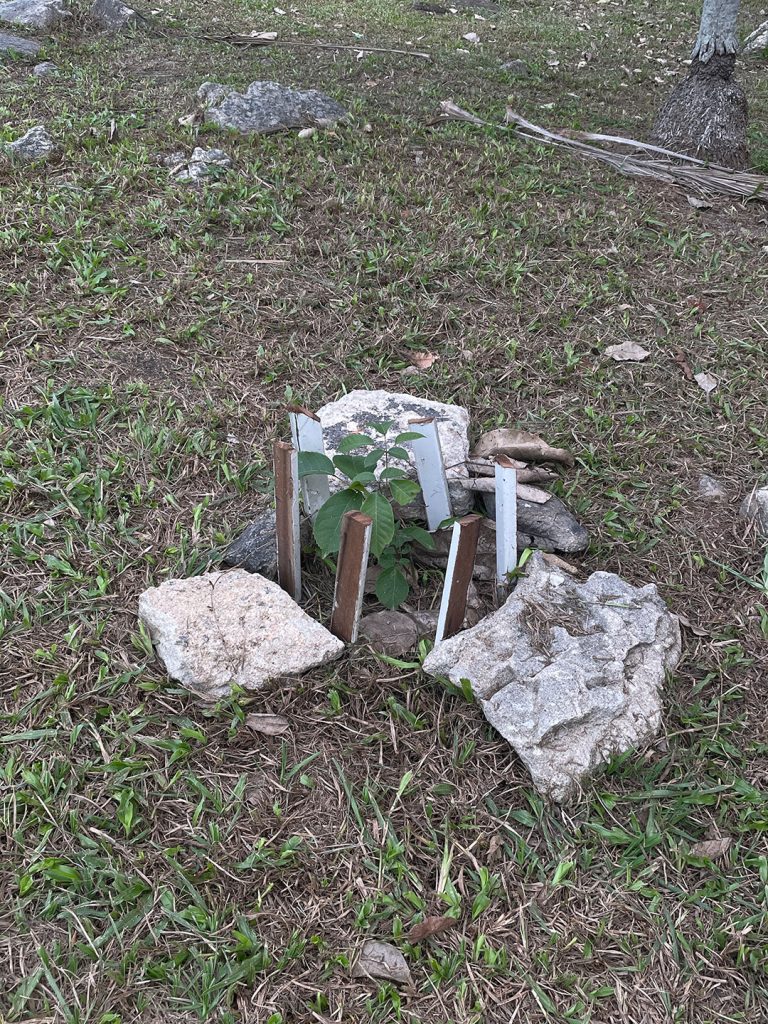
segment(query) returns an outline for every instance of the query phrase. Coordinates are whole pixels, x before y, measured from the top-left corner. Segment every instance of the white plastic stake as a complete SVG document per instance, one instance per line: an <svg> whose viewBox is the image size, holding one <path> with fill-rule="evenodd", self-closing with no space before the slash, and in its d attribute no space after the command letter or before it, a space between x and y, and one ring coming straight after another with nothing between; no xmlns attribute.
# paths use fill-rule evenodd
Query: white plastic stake
<svg viewBox="0 0 768 1024"><path fill-rule="evenodd" d="M496 583L499 588L506 588L509 582L507 574L515 570L517 566L517 472L507 457L501 456L496 459L495 474L496 546Z"/></svg>
<svg viewBox="0 0 768 1024"><path fill-rule="evenodd" d="M293 444L297 451L308 451L325 453L322 426L318 417L309 410L299 407L290 407L289 416ZM301 478L301 488L305 512L313 518L329 497L329 484L327 475L316 474Z"/></svg>
<svg viewBox="0 0 768 1024"><path fill-rule="evenodd" d="M410 420L409 427L423 436L410 442L416 464L417 472L426 509L428 528L432 532L438 529L442 522L452 517L452 508L436 421L431 418Z"/></svg>

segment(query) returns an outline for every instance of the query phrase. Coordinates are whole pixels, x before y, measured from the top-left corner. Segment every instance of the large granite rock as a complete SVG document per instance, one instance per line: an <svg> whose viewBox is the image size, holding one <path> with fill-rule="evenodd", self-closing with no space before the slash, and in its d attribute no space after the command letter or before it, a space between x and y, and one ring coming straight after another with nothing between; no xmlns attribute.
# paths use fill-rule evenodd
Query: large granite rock
<svg viewBox="0 0 768 1024"><path fill-rule="evenodd" d="M331 125L346 116L347 112L341 104L317 90L299 90L268 81L257 81L250 84L244 93L239 93L232 87L206 81L199 89L197 96L205 111L205 119L224 128L234 129L244 133L267 133L289 129Z"/></svg>
<svg viewBox="0 0 768 1024"><path fill-rule="evenodd" d="M104 31L116 31L138 22L138 15L136 11L119 0L96 0L89 11L89 21L98 28Z"/></svg>
<svg viewBox="0 0 768 1024"><path fill-rule="evenodd" d="M4 154L14 160L25 162L32 162L47 159L56 151L57 146L44 127L40 126L31 129L12 143L0 144L0 154Z"/></svg>
<svg viewBox="0 0 768 1024"><path fill-rule="evenodd" d="M7 54L33 57L37 55L41 49L41 45L37 40L24 38L11 34L0 31L0 54Z"/></svg>
<svg viewBox="0 0 768 1024"><path fill-rule="evenodd" d="M326 452L331 458L338 453L338 446L345 437L354 433L375 434L371 429L371 424L389 422L392 426L384 441L391 445L398 433L419 430L409 422L414 419L433 417L436 421L454 514L463 515L470 511L474 504L474 496L462 486L461 481L468 478L467 461L469 453L468 429L469 415L466 409L458 406L429 400L406 394L383 391L354 390L341 398L320 408L317 412L322 424ZM412 477L416 478L415 464L392 460L391 465L406 469ZM415 502L408 510L413 516L424 517L423 503Z"/></svg>
<svg viewBox="0 0 768 1024"><path fill-rule="evenodd" d="M344 648L344 644L304 611L276 584L258 575L241 570L230 570L186 579L170 580L143 593L139 600L139 617L149 631L157 653L171 677L204 699L213 701L229 695L233 683L247 690L258 690L274 679L301 673L337 658Z"/></svg>
<svg viewBox="0 0 768 1024"><path fill-rule="evenodd" d="M597 572L581 585L535 554L529 562L529 571L503 606L476 626L439 644L424 661L424 671L459 684L467 678L487 720L511 743L530 772L536 789L560 803L576 793L588 773L615 755L642 744L655 734L661 722L661 691L666 673L674 669L682 652L679 623L667 609L653 584L637 589L612 573Z"/></svg>
<svg viewBox="0 0 768 1024"><path fill-rule="evenodd" d="M33 29L50 30L56 27L63 21L71 16L71 12L67 8L65 0L10 0L0 4L0 22L26 26Z"/></svg>
<svg viewBox="0 0 768 1024"><path fill-rule="evenodd" d="M251 573L258 573L270 579L277 579L276 529L275 511L266 511L259 516L228 546L222 562L227 566L240 567Z"/></svg>
<svg viewBox="0 0 768 1024"><path fill-rule="evenodd" d="M764 538L768 538L768 486L752 491L744 500L740 508L740 515L746 522L753 524L758 534Z"/></svg>

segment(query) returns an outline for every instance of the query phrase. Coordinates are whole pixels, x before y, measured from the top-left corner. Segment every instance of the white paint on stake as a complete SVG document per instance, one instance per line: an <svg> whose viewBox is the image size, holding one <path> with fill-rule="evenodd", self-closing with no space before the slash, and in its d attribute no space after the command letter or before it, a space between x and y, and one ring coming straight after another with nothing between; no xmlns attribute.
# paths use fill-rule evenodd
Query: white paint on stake
<svg viewBox="0 0 768 1024"><path fill-rule="evenodd" d="M294 447L298 450L325 453L322 426L318 418L303 412L289 412L291 432ZM318 474L304 477L301 481L301 487L305 511L312 519L329 497L329 484L327 475Z"/></svg>
<svg viewBox="0 0 768 1024"><path fill-rule="evenodd" d="M461 526L458 521L453 524L451 541L439 612L435 641L435 645L439 644L444 638L446 619L448 614L461 533Z"/></svg>
<svg viewBox="0 0 768 1024"><path fill-rule="evenodd" d="M300 529L298 464L298 452L285 442L277 442L275 447L276 540L279 584L299 603L302 593Z"/></svg>
<svg viewBox="0 0 768 1024"><path fill-rule="evenodd" d="M517 471L509 464L509 460L502 456L497 459L495 469L496 550L496 581L498 587L507 587L508 581L507 574L515 570L517 566Z"/></svg>
<svg viewBox="0 0 768 1024"><path fill-rule="evenodd" d="M409 425L413 432L421 433L421 437L410 442L416 464L417 472L426 509L428 528L432 532L438 529L442 522L452 517L452 508L436 420L432 419L410 421Z"/></svg>

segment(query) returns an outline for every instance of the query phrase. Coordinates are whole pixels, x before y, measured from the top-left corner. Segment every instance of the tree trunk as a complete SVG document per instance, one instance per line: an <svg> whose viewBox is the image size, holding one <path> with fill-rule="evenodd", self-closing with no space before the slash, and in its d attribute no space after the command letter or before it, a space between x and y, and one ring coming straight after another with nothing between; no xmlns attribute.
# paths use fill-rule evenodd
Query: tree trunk
<svg viewBox="0 0 768 1024"><path fill-rule="evenodd" d="M652 140L655 144L715 163L735 168L745 168L749 159L746 140L748 114L746 96L733 77L736 53L738 48L737 23L740 0L704 0L699 32L692 54L692 63L688 77L676 87L658 114L652 130Z"/></svg>

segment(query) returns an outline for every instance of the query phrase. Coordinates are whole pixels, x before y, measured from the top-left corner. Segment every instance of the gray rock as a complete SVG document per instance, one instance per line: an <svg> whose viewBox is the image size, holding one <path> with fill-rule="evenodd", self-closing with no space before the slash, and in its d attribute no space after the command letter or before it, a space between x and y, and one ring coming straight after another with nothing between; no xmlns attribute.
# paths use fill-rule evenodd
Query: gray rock
<svg viewBox="0 0 768 1024"><path fill-rule="evenodd" d="M722 482L708 475L704 474L700 478L697 485L697 492L699 497L703 500L714 503L727 501L728 495L727 490Z"/></svg>
<svg viewBox="0 0 768 1024"><path fill-rule="evenodd" d="M768 47L768 20L761 24L751 33L746 38L740 52L744 55L762 54Z"/></svg>
<svg viewBox="0 0 768 1024"><path fill-rule="evenodd" d="M407 614L416 627L419 638L424 637L435 638L439 618L439 609L426 610L412 609Z"/></svg>
<svg viewBox="0 0 768 1024"><path fill-rule="evenodd" d="M768 538L768 485L750 493L744 500L740 508L740 516L749 523L753 524L758 534L764 538Z"/></svg>
<svg viewBox="0 0 768 1024"><path fill-rule="evenodd" d="M511 743L530 772L536 789L560 803L576 793L588 774L611 757L642 744L655 734L661 722L661 692L666 672L674 670L682 651L678 619L670 614L653 583L638 589L612 573L596 572L582 585L546 563L542 555L536 553L529 562L529 571L503 606L475 627L439 644L425 660L424 669L431 675L447 677L456 684L467 678L487 720Z"/></svg>
<svg viewBox="0 0 768 1024"><path fill-rule="evenodd" d="M543 504L528 501L518 497L517 507L518 531L530 537L530 543L524 546L532 546L547 552L579 553L588 547L590 538L589 532L578 521L559 498L552 496ZM495 517L495 495L490 493L483 495L486 512L491 517Z"/></svg>
<svg viewBox="0 0 768 1024"><path fill-rule="evenodd" d="M42 62L42 63L35 65L32 70L32 75L39 78L54 77L58 75L60 70L56 64L52 62Z"/></svg>
<svg viewBox="0 0 768 1024"><path fill-rule="evenodd" d="M529 66L523 59L513 59L502 64L502 69L506 71L513 76L519 78L529 77L531 73Z"/></svg>
<svg viewBox="0 0 768 1024"><path fill-rule="evenodd" d="M268 133L288 129L330 125L345 117L348 112L338 102L316 90L298 90L268 81L257 81L250 84L244 94L237 92L234 88L214 83L206 82L198 89L197 98L205 109L206 120L225 128L230 128L245 133Z"/></svg>
<svg viewBox="0 0 768 1024"><path fill-rule="evenodd" d="M219 149L204 149L196 146L191 157L180 166L177 162L171 175L174 181L191 183L198 182L203 178L219 175L224 171L230 168L232 164L231 158L223 151ZM175 157L179 154L171 154Z"/></svg>
<svg viewBox="0 0 768 1024"><path fill-rule="evenodd" d="M403 656L415 647L419 636L416 624L408 615L395 611L387 610L366 615L360 621L360 639L375 651L396 658Z"/></svg>
<svg viewBox="0 0 768 1024"><path fill-rule="evenodd" d="M47 159L56 151L57 146L44 127L39 126L29 130L22 136L13 142L2 145L0 151L12 159L25 162L29 162Z"/></svg>
<svg viewBox="0 0 768 1024"><path fill-rule="evenodd" d="M217 700L229 694L233 683L248 690L258 690L277 678L298 674L337 658L345 645L305 612L276 584L259 575L236 569L226 572L215 572L188 579L170 580L143 593L139 600L139 617L149 631L157 653L171 677L206 700Z"/></svg>
<svg viewBox="0 0 768 1024"><path fill-rule="evenodd" d="M117 31L138 21L138 15L136 11L118 0L96 0L89 12L89 21L97 27L105 31Z"/></svg>
<svg viewBox="0 0 768 1024"><path fill-rule="evenodd" d="M30 28L48 30L55 28L63 21L71 16L71 12L67 8L65 0L11 0L0 4L0 22L22 25Z"/></svg>
<svg viewBox="0 0 768 1024"><path fill-rule="evenodd" d="M354 390L335 402L323 406L316 412L322 423L326 452L331 457L337 454L339 442L351 433L372 433L369 424L391 422L392 426L386 440L390 445L398 433L419 429L409 425L412 419L432 417L437 418L437 427L455 516L466 514L474 506L474 497L462 486L461 481L468 478L466 463L469 451L468 433L469 417L467 410L459 406L432 401L411 395L380 390L374 391ZM424 510L422 502L415 502L408 510L408 516L423 517ZM406 469L412 477L416 478L415 464L392 460L392 465Z"/></svg>
<svg viewBox="0 0 768 1024"><path fill-rule="evenodd" d="M223 559L223 565L242 568L252 573L258 573L272 580L277 578L276 523L274 511L267 511L262 514L252 523L228 546Z"/></svg>
<svg viewBox="0 0 768 1024"><path fill-rule="evenodd" d="M0 54L6 54L35 57L41 49L41 43L33 39L24 38L4 32L0 32Z"/></svg>

